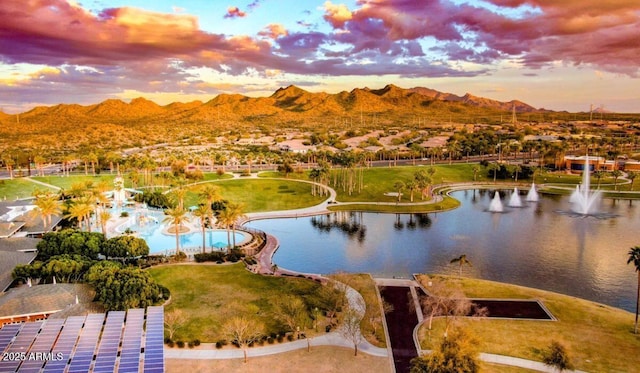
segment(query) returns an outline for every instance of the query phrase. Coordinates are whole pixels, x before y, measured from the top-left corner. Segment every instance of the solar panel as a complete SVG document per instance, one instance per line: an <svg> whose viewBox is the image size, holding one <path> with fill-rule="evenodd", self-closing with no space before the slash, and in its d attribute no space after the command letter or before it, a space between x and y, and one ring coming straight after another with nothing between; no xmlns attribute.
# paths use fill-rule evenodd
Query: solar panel
<svg viewBox="0 0 640 373"><path fill-rule="evenodd" d="M0 362L0 372L13 372L17 370L22 361L26 360L26 355L42 325L42 321L39 322L33 322L25 323L20 330L15 339L3 354L3 358ZM5 360L5 355L8 359Z"/></svg>
<svg viewBox="0 0 640 373"><path fill-rule="evenodd" d="M163 344L164 330L164 310L162 306L147 307L147 313L145 337L144 372L164 372L164 348Z"/></svg>
<svg viewBox="0 0 640 373"><path fill-rule="evenodd" d="M18 333L23 324L5 324L0 330L0 352L4 352L7 348L13 339Z"/></svg>
<svg viewBox="0 0 640 373"><path fill-rule="evenodd" d="M79 338L75 347L75 349L72 353L71 362L69 366L69 372L88 372L89 370L104 321L105 314L91 314L87 316Z"/></svg>
<svg viewBox="0 0 640 373"><path fill-rule="evenodd" d="M21 373L33 372L38 373L47 360L62 360L62 356L60 355L50 353L53 345L59 334L64 322L62 319L52 319L44 322L40 331L28 352L29 358L21 363L18 373Z"/></svg>
<svg viewBox="0 0 640 373"><path fill-rule="evenodd" d="M108 314L98 349L93 372L97 373L104 372L114 372L115 364L123 328L123 324L125 316L125 311L111 311Z"/></svg>
<svg viewBox="0 0 640 373"><path fill-rule="evenodd" d="M141 356L141 348L145 309L131 309L127 311L124 333L123 334L120 358L118 365L118 372L122 373L127 372L137 372L139 369L139 364Z"/></svg>

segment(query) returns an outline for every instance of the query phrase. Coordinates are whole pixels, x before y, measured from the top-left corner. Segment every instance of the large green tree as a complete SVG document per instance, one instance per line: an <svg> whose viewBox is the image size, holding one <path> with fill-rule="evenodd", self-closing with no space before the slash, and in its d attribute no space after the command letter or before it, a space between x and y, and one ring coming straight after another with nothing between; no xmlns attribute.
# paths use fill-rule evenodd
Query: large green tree
<svg viewBox="0 0 640 373"><path fill-rule="evenodd" d="M116 258L123 259L144 256L148 255L150 250L145 240L144 239L129 235L125 235L121 236L117 236L104 241L102 253L108 258Z"/></svg>
<svg viewBox="0 0 640 373"><path fill-rule="evenodd" d="M44 261L52 256L66 254L75 254L85 256L91 259L97 259L98 254L101 252L104 239L104 234L93 232L84 232L72 229L66 229L58 232L49 232L43 235L43 239L37 244L38 254L37 259Z"/></svg>
<svg viewBox="0 0 640 373"><path fill-rule="evenodd" d="M103 304L106 310L126 310L132 308L144 308L155 304L159 302L164 298L167 291L155 282L147 272L135 267L123 267L116 262L104 261L96 264L91 267L85 277L88 283L94 286L96 293L96 299Z"/></svg>

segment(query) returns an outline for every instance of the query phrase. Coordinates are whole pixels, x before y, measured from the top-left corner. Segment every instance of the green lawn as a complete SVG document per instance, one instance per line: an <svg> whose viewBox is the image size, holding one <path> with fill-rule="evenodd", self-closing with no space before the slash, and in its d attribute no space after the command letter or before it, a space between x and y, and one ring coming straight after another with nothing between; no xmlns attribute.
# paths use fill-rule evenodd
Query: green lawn
<svg viewBox="0 0 640 373"><path fill-rule="evenodd" d="M62 188L64 190L70 189L73 184L80 183L87 181L92 181L95 185L103 181L107 182L111 186L113 186L113 181L116 176L115 174L101 174L96 176L88 175L80 175L60 176L55 176L33 177L33 179ZM127 187L130 187L130 184L125 176L125 182Z"/></svg>
<svg viewBox="0 0 640 373"><path fill-rule="evenodd" d="M216 265L194 264L160 266L148 269L152 277L171 291L171 301L165 309L165 314L179 308L185 316L181 328L177 330L174 340L188 341L198 339L203 342L215 342L226 338L221 331L222 326L227 319L234 316L253 315L262 320L267 326L267 333L276 333L282 330L273 317L271 302L287 294L292 294L304 297L306 301L313 302L321 285L313 281L301 278L261 276L247 271L242 263L230 265Z"/></svg>
<svg viewBox="0 0 640 373"><path fill-rule="evenodd" d="M217 182L213 184L219 188L221 196L225 199L237 203L243 203L245 206L245 212L255 212L272 211L310 207L323 201L327 197L311 196L311 184L287 180L253 179L234 179ZM189 191L186 197L185 204L189 206L197 205L198 201L198 194L207 184L199 184L189 188Z"/></svg>
<svg viewBox="0 0 640 373"><path fill-rule="evenodd" d="M518 357L541 361L540 351L548 346L552 340L558 340L568 348L573 361L578 369L593 372L613 371L626 372L635 371L640 363L640 335L633 334L634 315L626 311L600 304L551 292L482 280L466 278L439 276L433 276L433 281L445 281L461 288L468 297L535 299L540 300L559 321L492 320L488 319L477 320L465 319L459 325L473 332L480 341L480 351L485 352ZM433 323L432 340L436 344L442 334L442 320ZM426 326L422 326L420 332L422 348L430 348ZM426 281L426 277L421 276L422 282Z"/></svg>
<svg viewBox="0 0 640 373"><path fill-rule="evenodd" d="M443 202L431 204L398 205L366 204L365 203L359 204L358 203L352 204L339 205L329 206L328 209L332 211L366 211L373 212L396 213L417 213L434 212L453 209L458 207L460 205L459 201L451 197L445 196Z"/></svg>
<svg viewBox="0 0 640 373"><path fill-rule="evenodd" d="M12 200L31 197L33 192L36 190L49 190L49 188L22 178L18 178L14 179L6 179L0 180L0 199L5 200ZM50 190L55 192L54 188Z"/></svg>

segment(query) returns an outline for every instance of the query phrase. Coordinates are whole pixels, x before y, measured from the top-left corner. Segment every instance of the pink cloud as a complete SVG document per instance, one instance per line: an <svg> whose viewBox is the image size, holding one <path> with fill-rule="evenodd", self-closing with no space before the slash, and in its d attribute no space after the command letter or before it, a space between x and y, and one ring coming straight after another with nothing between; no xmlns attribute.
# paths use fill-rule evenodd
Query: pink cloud
<svg viewBox="0 0 640 373"><path fill-rule="evenodd" d="M286 28L281 24L268 24L263 30L258 33L261 36L268 37L272 39L276 39L279 37L288 35L288 32Z"/></svg>
<svg viewBox="0 0 640 373"><path fill-rule="evenodd" d="M232 6L233 7L228 7L227 12L224 17L225 18L241 18L247 16L246 12L241 11L238 7Z"/></svg>

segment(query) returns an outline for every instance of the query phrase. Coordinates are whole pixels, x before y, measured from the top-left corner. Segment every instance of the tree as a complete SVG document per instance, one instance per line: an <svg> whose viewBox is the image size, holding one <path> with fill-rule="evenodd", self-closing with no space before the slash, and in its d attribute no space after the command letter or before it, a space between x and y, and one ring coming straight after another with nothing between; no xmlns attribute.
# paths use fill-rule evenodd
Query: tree
<svg viewBox="0 0 640 373"><path fill-rule="evenodd" d="M473 180L476 181L477 181L477 176L480 170L480 166L479 165L475 165L472 167L473 175Z"/></svg>
<svg viewBox="0 0 640 373"><path fill-rule="evenodd" d="M111 213L107 210L102 208L98 214L98 218L100 223L102 233L106 238L107 234L107 223L111 218Z"/></svg>
<svg viewBox="0 0 640 373"><path fill-rule="evenodd" d="M628 190L633 190L634 182L635 179L638 175L638 173L633 171L627 171L627 178L631 181L630 184L630 189Z"/></svg>
<svg viewBox="0 0 640 373"><path fill-rule="evenodd" d="M619 177L623 175L622 171L615 169L617 170L613 170L611 173L614 178L614 190L616 190L617 192L618 186L617 181Z"/></svg>
<svg viewBox="0 0 640 373"><path fill-rule="evenodd" d="M352 343L354 347L354 356L357 356L358 352L358 346L363 340L363 338L360 327L360 324L362 317L361 313L357 310L349 306L343 313L341 317L341 325L339 329L339 333L346 339ZM361 306L364 308L364 305Z"/></svg>
<svg viewBox="0 0 640 373"><path fill-rule="evenodd" d="M410 373L474 373L478 372L480 368L478 360L478 351L476 350L477 340L462 329L457 329L448 337L443 338L440 344L429 355L412 359Z"/></svg>
<svg viewBox="0 0 640 373"><path fill-rule="evenodd" d="M247 363L247 349L249 345L260 339L264 332L264 325L260 322L256 320L244 317L233 317L226 322L223 326L224 334L234 343L240 348L242 348L244 356L244 362Z"/></svg>
<svg viewBox="0 0 640 373"><path fill-rule="evenodd" d="M458 263L459 265L459 275L462 276L462 267L465 265L472 267L472 266L471 262L467 259L466 254L463 254L458 257L451 260L450 262L451 264Z"/></svg>
<svg viewBox="0 0 640 373"><path fill-rule="evenodd" d="M60 205L57 196L50 193L38 193L34 202L35 206L36 206L35 210L41 217L43 224L43 230L46 232L48 228L51 224L51 219L52 215L59 215L61 211Z"/></svg>
<svg viewBox="0 0 640 373"><path fill-rule="evenodd" d="M74 254L85 256L91 259L97 259L98 255L101 251L104 240L104 234L93 232L84 232L72 229L67 229L56 232L49 232L44 234L42 240L37 245L38 254L37 259L44 261L53 256L65 254L73 255Z"/></svg>
<svg viewBox="0 0 640 373"><path fill-rule="evenodd" d="M600 170L597 170L592 173L592 174L597 180L597 189L600 189L600 185L602 177L604 176L604 172Z"/></svg>
<svg viewBox="0 0 640 373"><path fill-rule="evenodd" d="M500 164L494 162L487 164L487 170L490 172L492 172L493 177L493 181L495 184L497 175L498 172L501 168Z"/></svg>
<svg viewBox="0 0 640 373"><path fill-rule="evenodd" d="M306 305L302 299L293 295L286 295L276 299L273 305L273 310L275 318L284 324L293 332L297 334L300 328L306 324L309 318Z"/></svg>
<svg viewBox="0 0 640 373"><path fill-rule="evenodd" d="M145 308L155 304L164 299L164 295L167 291L155 282L148 272L136 267L123 267L116 262L108 261L103 261L93 265L89 270L85 276L88 283L95 287L96 295L96 299L101 302L107 311L114 310L126 310L130 308Z"/></svg>
<svg viewBox="0 0 640 373"><path fill-rule="evenodd" d="M635 314L635 318L634 333L637 334L638 332L638 321L640 302L640 246L636 246L631 248L628 254L629 256L627 263L628 264L634 263L633 264L637 273L637 283L638 281L637 289L636 310Z"/></svg>
<svg viewBox="0 0 640 373"><path fill-rule="evenodd" d="M163 220L163 222L167 222L174 226L176 243L176 254L180 254L179 240L179 236L182 224L189 221L188 217L185 210L178 206L178 207L165 210L165 214L166 216Z"/></svg>
<svg viewBox="0 0 640 373"><path fill-rule="evenodd" d="M405 183L401 181L396 181L394 184L394 188L397 192L397 201L400 202L402 197L402 192L405 187Z"/></svg>
<svg viewBox="0 0 640 373"><path fill-rule="evenodd" d="M212 215L213 215L210 204L201 204L191 213L199 219L202 233L202 253L206 252L205 251L206 241L206 234L205 236L206 229L207 219L212 219Z"/></svg>
<svg viewBox="0 0 640 373"><path fill-rule="evenodd" d="M164 317L164 321L165 329L169 334L169 339L173 339L175 332L182 327L182 325L186 319L182 310L173 308L171 311L165 312Z"/></svg>
<svg viewBox="0 0 640 373"><path fill-rule="evenodd" d="M105 241L103 245L103 254L108 258L121 258L123 259L135 257L145 256L149 254L149 247L144 239L129 235L124 235L111 238Z"/></svg>
<svg viewBox="0 0 640 373"><path fill-rule="evenodd" d="M574 366L570 360L569 354L564 346L560 342L553 340L547 350L542 351L542 361L547 365L551 367L556 369L561 372L565 370L570 370L574 369Z"/></svg>

